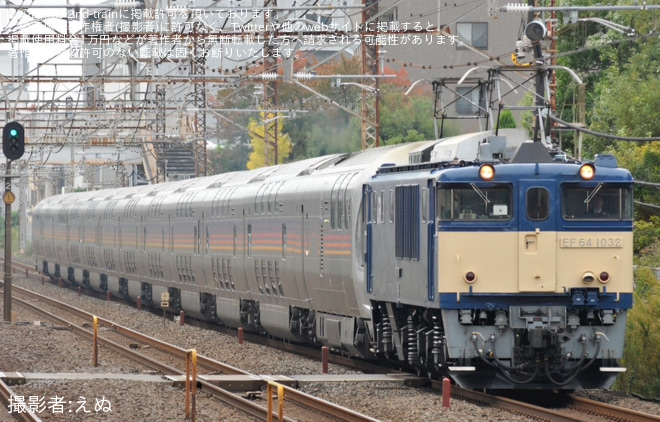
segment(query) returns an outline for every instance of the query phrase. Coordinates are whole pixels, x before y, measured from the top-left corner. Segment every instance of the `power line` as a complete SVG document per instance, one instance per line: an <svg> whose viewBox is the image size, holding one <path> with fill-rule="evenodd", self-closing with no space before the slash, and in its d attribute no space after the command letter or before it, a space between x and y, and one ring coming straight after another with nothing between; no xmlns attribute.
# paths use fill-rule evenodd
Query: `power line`
<svg viewBox="0 0 660 422"><path fill-rule="evenodd" d="M589 134L595 136L612 140L635 142L639 142L660 141L660 137L628 137L615 135L599 132L594 131L580 126L569 123L555 116L549 116L550 119L565 126L577 131Z"/></svg>
<svg viewBox="0 0 660 422"><path fill-rule="evenodd" d="M652 204L650 204L638 201L634 201L635 204L638 205L645 207L650 208L657 210L660 210L660 206Z"/></svg>
<svg viewBox="0 0 660 422"><path fill-rule="evenodd" d="M639 185L648 187L652 187L660 190L660 183L656 183L640 181L635 180L634 183L635 185Z"/></svg>

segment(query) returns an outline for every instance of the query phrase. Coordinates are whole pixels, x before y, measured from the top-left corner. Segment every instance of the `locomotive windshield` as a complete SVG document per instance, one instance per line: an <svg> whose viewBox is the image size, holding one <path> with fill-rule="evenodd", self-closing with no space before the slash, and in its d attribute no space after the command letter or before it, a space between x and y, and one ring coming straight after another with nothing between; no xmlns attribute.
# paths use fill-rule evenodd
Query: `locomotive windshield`
<svg viewBox="0 0 660 422"><path fill-rule="evenodd" d="M512 191L510 187L479 187L474 184L455 186L438 189L438 205L439 217L441 221L468 220L494 220L501 221L510 219L512 214Z"/></svg>
<svg viewBox="0 0 660 422"><path fill-rule="evenodd" d="M562 193L562 213L565 220L600 220L604 219L627 220L632 220L633 214L632 187L615 187L599 184L598 186L589 188L565 186Z"/></svg>

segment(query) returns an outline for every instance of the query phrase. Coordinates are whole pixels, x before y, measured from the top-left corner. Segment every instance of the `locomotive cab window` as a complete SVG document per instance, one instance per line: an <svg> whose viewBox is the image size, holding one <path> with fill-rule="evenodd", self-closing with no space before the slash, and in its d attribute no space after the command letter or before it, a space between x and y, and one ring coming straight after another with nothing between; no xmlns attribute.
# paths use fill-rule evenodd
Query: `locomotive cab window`
<svg viewBox="0 0 660 422"><path fill-rule="evenodd" d="M548 219L549 209L549 194L547 189L539 187L535 187L528 190L526 198L527 219L534 221L540 221Z"/></svg>
<svg viewBox="0 0 660 422"><path fill-rule="evenodd" d="M437 199L437 208L440 221L466 221L478 219L478 220L507 221L511 219L513 207L512 204L512 191L509 186L487 187L480 187L474 184L453 186L450 187L446 186L439 188Z"/></svg>
<svg viewBox="0 0 660 422"><path fill-rule="evenodd" d="M562 192L562 214L565 220L632 220L633 216L632 188L628 186L622 187L600 184L594 187L575 187L565 186Z"/></svg>

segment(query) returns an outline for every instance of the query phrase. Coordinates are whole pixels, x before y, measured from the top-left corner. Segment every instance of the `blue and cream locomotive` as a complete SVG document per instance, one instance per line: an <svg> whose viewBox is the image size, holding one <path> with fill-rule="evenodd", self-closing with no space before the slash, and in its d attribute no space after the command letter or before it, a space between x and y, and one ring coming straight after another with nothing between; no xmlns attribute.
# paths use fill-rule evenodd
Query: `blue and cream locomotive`
<svg viewBox="0 0 660 422"><path fill-rule="evenodd" d="M543 144L526 142L518 131L504 129L498 137L489 132L322 157L278 166L150 186L60 195L43 200L33 212L33 249L40 268L46 273L93 289L158 304L163 293L168 293L174 311L292 341L327 345L338 351L368 358L387 358L435 377L447 373L460 385L470 388L600 388L609 386L620 370L615 360L622 357L627 311L632 307L632 176L605 157L585 164L551 159Z"/></svg>

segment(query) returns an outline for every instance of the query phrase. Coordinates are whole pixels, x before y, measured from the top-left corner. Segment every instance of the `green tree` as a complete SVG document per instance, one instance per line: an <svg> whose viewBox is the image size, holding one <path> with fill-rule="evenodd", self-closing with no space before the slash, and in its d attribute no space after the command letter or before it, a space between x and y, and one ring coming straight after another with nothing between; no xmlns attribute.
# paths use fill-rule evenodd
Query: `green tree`
<svg viewBox="0 0 660 422"><path fill-rule="evenodd" d="M222 144L218 145L213 149L208 151L209 169L209 174L217 174L235 171L246 170L250 150L249 142L239 139L233 142L229 141Z"/></svg>
<svg viewBox="0 0 660 422"><path fill-rule="evenodd" d="M618 142L615 147L605 151L615 154L621 166L628 169L633 175L636 180L656 183L660 183L660 143L656 142L646 142L641 144L629 142ZM660 191L643 185L636 185L634 195L638 205L635 209L635 215L636 219L646 221L658 226L660 232L660 219L651 219L651 217L658 216L658 209L653 206L648 206L643 204L660 205Z"/></svg>
<svg viewBox="0 0 660 422"><path fill-rule="evenodd" d="M511 110L503 110L500 114L497 126L498 129L505 129L509 128L512 129L517 127L513 114Z"/></svg>
<svg viewBox="0 0 660 422"><path fill-rule="evenodd" d="M421 95L416 95L404 96L400 90L391 89L391 91L384 94L381 98L380 132L382 143L386 145L404 142L410 142L434 139L433 113L433 100L427 96Z"/></svg>
<svg viewBox="0 0 660 422"><path fill-rule="evenodd" d="M295 91L303 96L298 99L289 91L286 105L303 104L310 112L285 122L284 131L291 137L292 145L291 160L297 160L327 154L358 151L361 146L361 119L354 114L359 115L361 110L362 92L360 87L352 83L333 87L329 78L320 78L308 82L309 86L324 96L323 98L312 95L305 91ZM432 94L429 89L417 89L408 96L403 95L411 84L404 67L397 72L387 67L384 72L392 77L382 79L380 85L380 136L382 145L416 141L434 138L433 105ZM361 74L361 57L344 55L315 69L319 74L330 75L352 75ZM352 82L345 78L342 82Z"/></svg>
<svg viewBox="0 0 660 422"><path fill-rule="evenodd" d="M360 132L361 128L359 120L337 108L328 108L327 110L314 112L285 122L284 131L291 136L292 144L292 153L291 157L293 161L330 154L354 152L359 150L361 146Z"/></svg>
<svg viewBox="0 0 660 422"><path fill-rule="evenodd" d="M634 222L634 231L633 252L637 260L638 260L646 254L648 250L656 244L660 238L660 217L652 215L648 221L639 220Z"/></svg>
<svg viewBox="0 0 660 422"><path fill-rule="evenodd" d="M586 85L586 124L590 130L626 137L660 137L660 123L657 118L657 111L660 106L660 46L656 36L645 36L657 27L656 12L580 12L580 18L595 17L626 26L633 26L638 36L631 36L607 29L598 23L586 20L563 26L558 32L559 64L574 70ZM635 185L636 200L633 248L635 265L635 280L634 305L628 316L623 365L629 369L617 379L617 388L651 397L660 397L660 338L657 334L660 329L660 287L652 269L660 266L660 220L657 209L643 204L660 204L660 194L657 190ZM639 143L618 141L596 136L584 135L583 156L590 157L602 153L614 153L620 165L629 169L636 180L660 183L660 144L656 142ZM577 86L567 72L558 72L557 110L561 119L576 122ZM572 0L559 2L560 6L589 6L601 2L596 0ZM565 22L561 13L557 22ZM632 4L632 0L616 4Z"/></svg>
<svg viewBox="0 0 660 422"><path fill-rule="evenodd" d="M260 112L261 120L251 119L248 126L249 135L251 139L251 143L252 151L249 155L249 159L247 163L247 169L254 169L270 165L278 164L282 164L289 155L291 151L291 140L282 130L284 122L273 113ZM277 138L277 163L275 156L275 141Z"/></svg>
<svg viewBox="0 0 660 422"><path fill-rule="evenodd" d="M245 170L250 150L249 138L247 132L247 128L251 114L240 110L254 108L255 99L253 87L246 87L242 89L235 89L229 88L220 90L214 95L209 95L209 106L218 109L226 109L235 111L224 111L220 114L213 114L216 118L218 124L209 128L210 135L218 144L214 149L207 151L209 162L209 174L217 174L232 171Z"/></svg>
<svg viewBox="0 0 660 422"><path fill-rule="evenodd" d="M635 273L637 287L635 292L633 309L629 312L624 353L624 358L621 362L628 370L617 379L616 386L626 392L640 394L647 397L660 397L660 337L658 333L660 329L660 284L651 269L647 267L639 267Z"/></svg>

